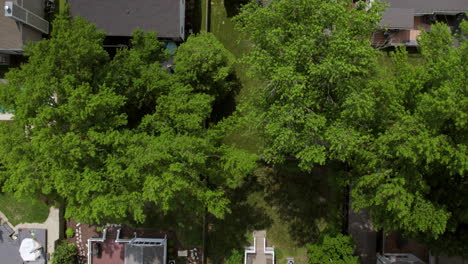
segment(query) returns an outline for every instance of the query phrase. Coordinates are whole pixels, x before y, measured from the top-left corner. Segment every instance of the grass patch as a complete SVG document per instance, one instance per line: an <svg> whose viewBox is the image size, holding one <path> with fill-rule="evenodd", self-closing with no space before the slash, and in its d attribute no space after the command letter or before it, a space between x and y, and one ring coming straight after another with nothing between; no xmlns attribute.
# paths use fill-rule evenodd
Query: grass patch
<svg viewBox="0 0 468 264"><path fill-rule="evenodd" d="M234 191L230 196L232 213L228 215L223 219L210 219L208 239L208 257L209 263L222 263L229 255L233 249L242 249L248 245L252 245L252 231L257 230L266 230L268 244L274 246L277 256L277 263L285 261L287 257L294 257L297 264L306 264L307 260L306 243L313 243L325 229L340 229L342 224L341 205L342 193L340 187L335 181L331 169L319 168L315 169L311 172L304 172L291 163L276 169L265 167L258 169L253 177L240 189Z"/></svg>
<svg viewBox="0 0 468 264"><path fill-rule="evenodd" d="M14 226L20 223L43 223L47 218L49 213L49 209L47 205L43 202L35 199L25 199L19 200L15 198L9 194L0 194L0 209L2 212L8 219L10 223Z"/></svg>

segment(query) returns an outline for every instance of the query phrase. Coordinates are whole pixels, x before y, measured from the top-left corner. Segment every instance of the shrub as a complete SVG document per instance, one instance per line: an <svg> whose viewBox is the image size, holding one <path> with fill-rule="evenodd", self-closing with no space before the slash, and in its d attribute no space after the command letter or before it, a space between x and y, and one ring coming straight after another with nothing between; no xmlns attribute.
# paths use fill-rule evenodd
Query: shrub
<svg viewBox="0 0 468 264"><path fill-rule="evenodd" d="M76 253L77 255L77 249L75 244L69 244L65 242L62 242L56 247L54 252L52 256L52 264L73 264L77 263L77 258Z"/></svg>
<svg viewBox="0 0 468 264"><path fill-rule="evenodd" d="M67 228L65 233L67 238L72 238L74 236L75 232L74 232L73 228Z"/></svg>
<svg viewBox="0 0 468 264"><path fill-rule="evenodd" d="M358 264L360 259L356 256L353 256L354 249L354 245L352 239L348 236L342 234L338 234L335 236L331 236L327 234L322 237L316 244L309 245L307 246L308 252L309 264L320 264L324 263L337 264Z"/></svg>
<svg viewBox="0 0 468 264"><path fill-rule="evenodd" d="M237 250L232 250L231 255L225 260L224 264L239 264L243 263L243 257L244 259L243 253Z"/></svg>

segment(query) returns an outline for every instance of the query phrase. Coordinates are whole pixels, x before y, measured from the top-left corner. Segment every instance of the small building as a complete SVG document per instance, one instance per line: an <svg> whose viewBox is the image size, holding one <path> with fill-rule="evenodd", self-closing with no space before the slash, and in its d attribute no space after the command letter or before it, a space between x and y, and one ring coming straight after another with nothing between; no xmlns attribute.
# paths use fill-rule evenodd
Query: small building
<svg viewBox="0 0 468 264"><path fill-rule="evenodd" d="M97 28L105 31L107 37L107 41L111 43L117 43L121 40L131 37L134 30L138 28L145 31L154 31L158 33L158 38L162 40L173 41L183 41L185 38L185 0L134 0L130 1L126 0L69 0L71 16L80 16L95 24Z"/></svg>
<svg viewBox="0 0 468 264"><path fill-rule="evenodd" d="M87 262L90 264L106 264L110 263L115 264L167 264L167 238L140 238L136 237L129 239L121 239L120 237L121 229L114 230L111 226L110 229L104 229L102 237L98 238L92 238L88 239L88 258Z"/></svg>
<svg viewBox="0 0 468 264"><path fill-rule="evenodd" d="M22 264L26 263L31 264L46 264L47 262L47 240L47 229L20 229L16 231L7 223L3 223L0 227L0 263L15 264Z"/></svg>
<svg viewBox="0 0 468 264"><path fill-rule="evenodd" d="M3 11L0 16L0 67L8 66L11 64L19 64L23 53L23 48L27 42L41 40L44 36L49 34L49 23L45 19L46 0L22 0L10 1L0 0Z"/></svg>
<svg viewBox="0 0 468 264"><path fill-rule="evenodd" d="M419 45L417 40L421 33L421 30L430 31L431 25L439 21L447 24L454 34L458 28L460 24L465 18L465 14L468 10L468 1L464 0L383 0L389 5L383 15L380 25L383 29L374 33L372 37L372 46L381 48L399 46L404 46L415 47Z"/></svg>

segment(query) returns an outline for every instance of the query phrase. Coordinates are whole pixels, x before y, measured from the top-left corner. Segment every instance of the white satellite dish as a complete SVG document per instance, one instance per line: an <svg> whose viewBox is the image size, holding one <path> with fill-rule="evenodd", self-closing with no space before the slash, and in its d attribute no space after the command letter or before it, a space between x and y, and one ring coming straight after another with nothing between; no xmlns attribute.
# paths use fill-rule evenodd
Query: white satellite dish
<svg viewBox="0 0 468 264"><path fill-rule="evenodd" d="M21 243L19 250L21 256L24 262L25 261L34 261L38 259L41 255L41 252L42 246L40 243L33 239L29 238L25 238Z"/></svg>

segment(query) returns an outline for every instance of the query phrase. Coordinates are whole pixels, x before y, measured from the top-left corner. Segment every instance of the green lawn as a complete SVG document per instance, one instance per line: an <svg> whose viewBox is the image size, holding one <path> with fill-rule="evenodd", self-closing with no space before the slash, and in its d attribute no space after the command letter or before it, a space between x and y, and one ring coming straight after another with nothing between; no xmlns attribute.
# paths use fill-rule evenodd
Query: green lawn
<svg viewBox="0 0 468 264"><path fill-rule="evenodd" d="M308 173L302 171L293 164L288 164L279 169L263 167L258 169L253 177L240 189L236 190L230 195L232 212L223 219L210 219L208 238L208 257L209 263L220 263L229 256L233 249L242 249L252 243L252 231L257 230L267 230L267 240L270 245L274 246L277 257L277 263L282 263L288 257L294 257L297 264L303 264L307 262L305 244L314 242L325 229L340 230L342 222L341 207L342 194L339 185L334 181L333 170L318 168Z"/></svg>
<svg viewBox="0 0 468 264"><path fill-rule="evenodd" d="M47 218L49 213L49 209L47 205L41 201L33 199L17 200L12 195L8 194L0 194L0 211L5 214L11 224L14 226L20 223L43 223Z"/></svg>

